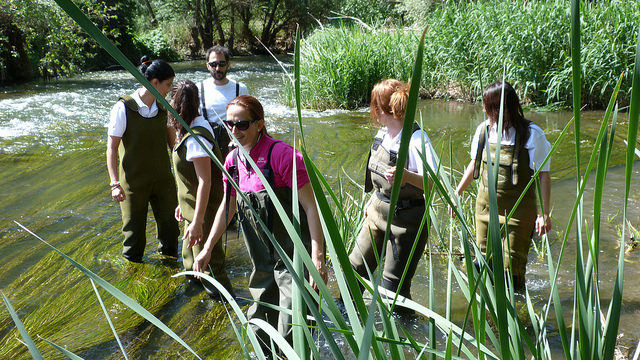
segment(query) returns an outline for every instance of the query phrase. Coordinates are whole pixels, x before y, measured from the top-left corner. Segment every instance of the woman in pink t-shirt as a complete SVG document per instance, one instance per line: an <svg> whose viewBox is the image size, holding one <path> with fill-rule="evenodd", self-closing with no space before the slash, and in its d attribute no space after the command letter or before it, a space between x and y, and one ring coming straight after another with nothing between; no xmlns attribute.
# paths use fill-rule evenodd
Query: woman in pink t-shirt
<svg viewBox="0 0 640 360"><path fill-rule="evenodd" d="M293 255L293 243L259 178L238 148L226 157L225 167L248 200L238 197L234 188L230 186L228 178L223 177L225 195L216 215L210 235L193 265L193 271L201 271L208 262L213 248L223 233L234 214L238 212L245 240L253 265L253 270L249 283L250 291L255 301L248 311L249 318L260 318L270 323L287 339L291 339L291 315L260 304L267 303L290 309L292 278L250 207L254 209L289 257ZM297 195L299 200L302 241L310 248L312 260L326 283L327 276L324 251L324 240L313 193L301 155L289 145L268 135L265 126L263 107L258 100L248 95L241 95L228 103L226 124L239 143L248 153L264 174L290 218L290 212L292 207L293 161L294 155L296 163ZM270 344L269 336L261 331L257 331L264 344ZM316 286L311 278L311 285Z"/></svg>

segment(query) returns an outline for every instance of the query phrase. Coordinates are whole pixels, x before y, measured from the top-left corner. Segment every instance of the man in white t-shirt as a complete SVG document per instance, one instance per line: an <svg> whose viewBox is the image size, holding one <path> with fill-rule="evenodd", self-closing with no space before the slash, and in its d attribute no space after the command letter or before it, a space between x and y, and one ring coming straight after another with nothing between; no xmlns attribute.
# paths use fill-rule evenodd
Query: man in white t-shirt
<svg viewBox="0 0 640 360"><path fill-rule="evenodd" d="M220 46L215 46L207 50L206 59L206 65L212 77L197 83L200 92L201 108L202 115L211 123L217 123L221 124L226 118L226 106L231 100L240 95L248 95L248 89L244 84L227 78L227 73L230 67L229 53L227 48Z"/></svg>

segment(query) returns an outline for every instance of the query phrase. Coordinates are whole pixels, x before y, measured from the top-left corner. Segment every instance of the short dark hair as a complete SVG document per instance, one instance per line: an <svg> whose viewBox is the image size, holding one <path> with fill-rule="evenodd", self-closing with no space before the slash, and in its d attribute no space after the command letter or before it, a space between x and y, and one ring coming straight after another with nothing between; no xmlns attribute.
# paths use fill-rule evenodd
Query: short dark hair
<svg viewBox="0 0 640 360"><path fill-rule="evenodd" d="M229 61L229 49L223 46L217 45L208 49L206 53L206 60L208 63L210 56L211 53L223 54L225 58L226 61Z"/></svg>

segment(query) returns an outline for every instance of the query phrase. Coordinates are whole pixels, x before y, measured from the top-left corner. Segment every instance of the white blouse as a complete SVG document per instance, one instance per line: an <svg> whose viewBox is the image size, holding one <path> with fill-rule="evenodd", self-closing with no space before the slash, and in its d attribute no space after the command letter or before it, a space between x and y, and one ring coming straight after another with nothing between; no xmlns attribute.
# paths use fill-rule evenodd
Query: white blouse
<svg viewBox="0 0 640 360"><path fill-rule="evenodd" d="M530 168L536 171L540 166L549 153L552 145L547 140L543 130L537 125L532 122L529 124L530 134L524 148L528 150L530 162L529 163ZM471 160L476 159L478 143L482 129L489 125L489 120L486 120L477 127L472 141L470 150ZM512 126L506 131L502 133L501 145L515 145L515 130ZM497 124L495 124L489 129L488 140L490 144L497 144ZM541 171L550 171L550 160L542 167Z"/></svg>

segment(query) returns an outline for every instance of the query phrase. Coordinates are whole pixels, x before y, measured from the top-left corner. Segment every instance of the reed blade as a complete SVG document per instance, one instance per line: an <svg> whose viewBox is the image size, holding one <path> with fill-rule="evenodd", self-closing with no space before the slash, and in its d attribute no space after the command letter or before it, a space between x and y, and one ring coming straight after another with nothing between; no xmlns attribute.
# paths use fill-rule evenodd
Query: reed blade
<svg viewBox="0 0 640 360"><path fill-rule="evenodd" d="M169 328L160 320L123 292L100 277L84 266L80 264L64 253L18 222L14 221L21 228L48 246L79 270L96 283L125 305L143 317L175 340L199 359L201 359L199 355L183 340L173 331Z"/></svg>
<svg viewBox="0 0 640 360"><path fill-rule="evenodd" d="M287 359L300 360L301 358L282 335L275 328L265 321L261 319L257 318L253 318L248 321L249 324L252 324L258 327L262 330L269 335L270 339L274 341L278 346L280 350L285 355Z"/></svg>
<svg viewBox="0 0 640 360"><path fill-rule="evenodd" d="M128 357L124 348L121 342L120 338L110 317L106 308L105 307L101 297L97 288L94 281L90 279L92 286L97 297L102 310L113 333L116 340L125 359L126 360L128 360Z"/></svg>
<svg viewBox="0 0 640 360"><path fill-rule="evenodd" d="M41 339L49 344L61 353L67 357L71 360L84 360L83 358L66 349L59 345L40 336L37 336Z"/></svg>
<svg viewBox="0 0 640 360"><path fill-rule="evenodd" d="M618 270L614 287L614 290L605 325L605 337L603 349L604 351L604 358L612 358L615 347L616 336L612 336L618 331L623 289L625 229L629 194L633 169L635 148L637 140L638 124L640 112L640 25L637 34L636 54L633 75L631 94L631 103L629 111L629 121L627 139L627 146L625 172L625 191L623 221L623 227L618 264Z"/></svg>
<svg viewBox="0 0 640 360"><path fill-rule="evenodd" d="M41 354L30 335L29 335L27 331L15 310L11 304L8 298L0 291L3 301L9 312L18 330L21 335L25 345L26 345L33 359L38 360L44 360Z"/></svg>

